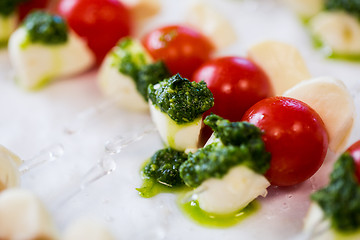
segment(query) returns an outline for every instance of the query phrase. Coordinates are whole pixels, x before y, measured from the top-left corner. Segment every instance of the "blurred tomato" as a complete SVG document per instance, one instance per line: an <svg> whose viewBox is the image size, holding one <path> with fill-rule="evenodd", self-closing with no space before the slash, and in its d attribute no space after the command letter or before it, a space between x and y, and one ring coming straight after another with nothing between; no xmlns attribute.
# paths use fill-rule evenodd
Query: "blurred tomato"
<svg viewBox="0 0 360 240"><path fill-rule="evenodd" d="M98 64L102 61L105 56L118 41L121 38L130 34L131 30L131 23L129 10L118 0L60 0L57 7L58 13L65 17L71 28L80 36L86 40L89 47L94 53L96 56Z"/></svg>
<svg viewBox="0 0 360 240"><path fill-rule="evenodd" d="M48 0L27 0L29 1L24 1L20 3L18 10L19 14L19 18L21 22L28 14L30 12L33 10L38 9L43 9L47 8L50 1Z"/></svg>
<svg viewBox="0 0 360 240"><path fill-rule="evenodd" d="M145 36L142 41L145 47L155 60L163 60L172 74L180 73L181 76L190 79L195 70L203 63L209 59L214 49L214 48L209 40L198 32L188 27L177 25L172 25L159 28L152 31Z"/></svg>

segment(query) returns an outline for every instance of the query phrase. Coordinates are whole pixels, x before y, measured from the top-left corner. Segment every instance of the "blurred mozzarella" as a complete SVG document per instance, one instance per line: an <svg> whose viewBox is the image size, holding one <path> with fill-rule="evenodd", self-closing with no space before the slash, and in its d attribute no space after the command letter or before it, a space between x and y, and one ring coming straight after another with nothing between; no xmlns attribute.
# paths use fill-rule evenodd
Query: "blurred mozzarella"
<svg viewBox="0 0 360 240"><path fill-rule="evenodd" d="M210 41L212 41L216 48L221 49L229 46L235 43L237 39L237 35L233 27L229 21L218 11L214 8L209 5L209 3L200 1L197 1L191 5L187 12L186 18L186 22L197 29L203 34L207 36Z"/></svg>
<svg viewBox="0 0 360 240"><path fill-rule="evenodd" d="M64 44L50 45L27 42L27 30L23 27L19 27L11 36L9 42L9 52L11 63L15 70L17 83L22 87L26 89L37 89L56 78L71 76L88 70L95 62L94 56L83 40L74 33L70 31L68 41Z"/></svg>
<svg viewBox="0 0 360 240"><path fill-rule="evenodd" d="M173 120L165 113L161 112L159 108L153 105L151 101L149 100L150 111L152 120L156 127L164 143L174 149L180 151L184 151L187 149L197 149L198 143L202 122L202 115L190 123L182 124L178 124Z"/></svg>
<svg viewBox="0 0 360 240"><path fill-rule="evenodd" d="M294 11L299 15L302 17L308 18L312 17L318 13L323 9L324 4L324 0L281 0L286 4Z"/></svg>
<svg viewBox="0 0 360 240"><path fill-rule="evenodd" d="M0 191L2 191L8 188L12 188L17 187L20 185L20 177L18 169L22 162L20 158L13 153L2 145L0 145Z"/></svg>
<svg viewBox="0 0 360 240"><path fill-rule="evenodd" d="M122 3L126 5L129 9L135 21L143 20L149 17L151 17L155 15L159 12L161 8L161 4L160 0L121 0Z"/></svg>
<svg viewBox="0 0 360 240"><path fill-rule="evenodd" d="M70 225L71 226L66 229L64 236L62 239L63 240L115 240L115 238L103 224L98 221L95 220L90 218L81 218L76 221Z"/></svg>
<svg viewBox="0 0 360 240"><path fill-rule="evenodd" d="M257 173L245 166L238 165L230 169L230 170L222 179L211 178L203 182L198 188L200 190L197 194L197 198L200 208L207 212L220 215L233 213L244 208L252 201L259 196L265 197L267 194L267 189L270 185L269 181L262 175Z"/></svg>
<svg viewBox="0 0 360 240"><path fill-rule="evenodd" d="M358 231L352 234L343 234L330 228L330 222L328 218L325 218L324 212L318 204L313 201L310 206L304 221L303 234L307 237L303 239L320 240L356 240L360 239L360 232Z"/></svg>
<svg viewBox="0 0 360 240"><path fill-rule="evenodd" d="M355 17L351 15L344 12L322 12L311 19L310 23L310 27L312 34L326 46L331 48L333 52L337 54L352 55L360 55L360 24L359 20Z"/></svg>
<svg viewBox="0 0 360 240"><path fill-rule="evenodd" d="M120 72L114 64L114 58L113 51L116 51L116 46L106 57L103 62L100 68L97 78L100 89L103 94L107 97L113 100L121 107L128 110L139 111L148 111L149 106L147 102L143 97L138 91L136 87L135 81L131 77ZM132 39L131 53L138 54L140 53L145 55L145 60L147 64L154 62L151 57L139 41Z"/></svg>
<svg viewBox="0 0 360 240"><path fill-rule="evenodd" d="M35 195L27 190L19 189L10 189L3 191L0 195L0 239L24 240L43 239L51 240L58 239L57 233L52 219L42 203L40 201Z"/></svg>
<svg viewBox="0 0 360 240"><path fill-rule="evenodd" d="M294 86L298 83L311 77L306 65L301 55L298 50L294 47L285 43L273 41L266 41L255 45L251 47L248 51L248 55L249 59L262 68L269 78L270 80L276 95L281 95L285 91L290 88Z"/></svg>
<svg viewBox="0 0 360 240"><path fill-rule="evenodd" d="M349 91L341 81L330 77L319 77L299 83L295 86L284 93L284 96L291 97L303 101L316 111L320 116L324 123L329 137L329 149L337 153L343 151L352 129L355 118L355 106L354 101Z"/></svg>

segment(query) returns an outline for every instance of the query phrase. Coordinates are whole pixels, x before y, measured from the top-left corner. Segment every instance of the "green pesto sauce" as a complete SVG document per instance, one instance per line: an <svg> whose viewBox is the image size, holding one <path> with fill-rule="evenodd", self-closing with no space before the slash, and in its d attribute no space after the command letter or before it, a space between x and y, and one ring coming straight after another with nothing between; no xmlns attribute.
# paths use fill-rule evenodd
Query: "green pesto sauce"
<svg viewBox="0 0 360 240"><path fill-rule="evenodd" d="M311 200L315 201L322 209L325 215L331 222L331 227L337 232L353 234L355 232L359 231L360 227L360 187L355 174L355 166L353 158L348 153L344 153L336 162L333 170L330 176L330 182L328 186L311 195Z"/></svg>
<svg viewBox="0 0 360 240"><path fill-rule="evenodd" d="M317 36L312 35L312 40L314 48L320 50L324 50L321 52L324 52L325 56L330 59L341 60L343 60L351 62L360 62L360 54L340 54L333 51L332 51L330 47L325 45Z"/></svg>
<svg viewBox="0 0 360 240"><path fill-rule="evenodd" d="M346 12L360 19L360 0L325 0L324 5L324 9L327 10L332 11L341 10Z"/></svg>
<svg viewBox="0 0 360 240"><path fill-rule="evenodd" d="M136 189L139 193L140 196L146 198L150 198L155 196L161 193L180 193L185 192L189 190L189 188L185 186L173 187L169 187L165 185L158 183L156 180L148 178L143 178L143 183L141 187Z"/></svg>
<svg viewBox="0 0 360 240"><path fill-rule="evenodd" d="M264 142L261 137L262 133L257 127L251 124L243 122L231 122L213 114L206 117L204 123L210 126L215 132L215 136L219 138L221 141L214 142L200 149L194 153L189 153L188 158L180 167L180 175L186 185L196 188L203 182L210 178L216 178L221 179L234 166L242 165L247 167L260 174L264 174L270 166L270 153L266 151Z"/></svg>
<svg viewBox="0 0 360 240"><path fill-rule="evenodd" d="M178 124L183 124L192 122L213 106L214 100L212 93L207 87L205 82L191 82L187 79L181 77L178 73L170 78L168 78L156 85L150 84L148 90L149 98L154 105L167 115Z"/></svg>
<svg viewBox="0 0 360 240"><path fill-rule="evenodd" d="M202 226L207 227L225 228L233 226L237 224L257 211L261 206L255 201L251 202L248 206L241 210L232 214L224 215L216 215L203 211L199 206L198 202L194 200L186 203L182 203L182 198L178 198L178 204L183 213L198 224Z"/></svg>
<svg viewBox="0 0 360 240"><path fill-rule="evenodd" d="M359 240L360 238L360 230L350 233L343 233L338 231L332 230L334 234L334 240Z"/></svg>
<svg viewBox="0 0 360 240"><path fill-rule="evenodd" d="M156 151L153 155L143 168L142 173L145 177L153 179L167 186L172 187L184 185L183 181L180 177L179 168L182 163L187 160L187 154L182 151L178 151L169 147Z"/></svg>
<svg viewBox="0 0 360 240"><path fill-rule="evenodd" d="M48 45L52 45L63 44L67 42L68 38L68 28L67 24L63 18L57 15L52 15L48 13L41 11L35 11L27 16L24 22L24 26L27 31L28 35L28 41L35 43L39 43Z"/></svg>

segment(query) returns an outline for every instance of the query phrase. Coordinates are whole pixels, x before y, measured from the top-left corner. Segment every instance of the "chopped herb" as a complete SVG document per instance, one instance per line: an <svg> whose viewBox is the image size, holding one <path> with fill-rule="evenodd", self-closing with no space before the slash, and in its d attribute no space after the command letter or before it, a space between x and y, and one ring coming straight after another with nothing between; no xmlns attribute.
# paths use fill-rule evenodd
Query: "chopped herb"
<svg viewBox="0 0 360 240"><path fill-rule="evenodd" d="M239 165L245 165L257 173L264 174L270 166L270 155L265 149L265 145L261 137L261 131L251 124L239 122L231 124L231 123L215 115L210 115L205 122L211 125L216 135L220 137L221 142L214 142L197 151L194 154L190 153L187 160L180 168L180 175L183 179L186 185L193 187L197 187L204 181L210 178L221 178L233 167ZM230 138L226 139L223 143L225 136Z"/></svg>
<svg viewBox="0 0 360 240"><path fill-rule="evenodd" d="M160 183L167 186L172 187L184 185L184 181L180 178L179 169L180 165L187 159L187 154L183 152L177 151L171 148L166 148L158 151L152 156L148 164L144 168L143 172L145 176L155 180Z"/></svg>
<svg viewBox="0 0 360 240"><path fill-rule="evenodd" d="M350 14L360 19L360 0L325 0L325 9L328 10L341 10L345 11Z"/></svg>
<svg viewBox="0 0 360 240"><path fill-rule="evenodd" d="M119 72L129 76L135 82L137 90L143 97L148 102L148 86L151 84L155 84L161 81L170 76L169 72L164 63L160 61L153 63L151 61L140 44L133 39L129 38L125 38L119 42L116 48L113 52L113 65L118 68Z"/></svg>
<svg viewBox="0 0 360 240"><path fill-rule="evenodd" d="M66 42L68 38L68 28L67 24L63 18L57 15L52 15L48 13L41 11L35 11L26 17L24 25L28 33L29 39L30 42L47 44L49 45L62 44Z"/></svg>
<svg viewBox="0 0 360 240"><path fill-rule="evenodd" d="M330 219L332 227L339 232L350 233L360 229L360 187L355 174L355 166L353 158L347 153L343 153L334 165L334 168L330 176L330 182L328 186L311 195L311 199L319 204L325 214L326 217Z"/></svg>
<svg viewBox="0 0 360 240"><path fill-rule="evenodd" d="M191 82L187 79L181 77L178 73L170 78L168 78L156 85L150 84L148 89L149 93L149 98L155 106L156 106L163 112L167 114L172 119L179 124L189 123L193 121L206 111L212 107L214 103L214 99L212 93L207 87L205 82Z"/></svg>

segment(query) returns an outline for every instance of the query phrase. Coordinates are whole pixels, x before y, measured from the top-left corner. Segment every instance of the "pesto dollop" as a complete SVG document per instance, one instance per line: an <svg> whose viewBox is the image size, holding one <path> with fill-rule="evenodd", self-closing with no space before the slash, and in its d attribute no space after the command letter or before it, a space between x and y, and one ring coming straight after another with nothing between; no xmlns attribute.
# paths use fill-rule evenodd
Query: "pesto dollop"
<svg viewBox="0 0 360 240"><path fill-rule="evenodd" d="M354 232L360 228L360 187L355 174L355 166L353 158L348 153L344 153L336 162L333 170L330 176L330 182L328 186L311 195L311 199L316 202L322 209L326 217L330 219L331 223L331 227L339 232L346 233Z"/></svg>
<svg viewBox="0 0 360 240"><path fill-rule="evenodd" d="M216 141L208 145L194 153L189 153L187 161L180 166L180 175L186 185L194 188L199 186L204 181L210 178L221 178L233 167L239 165L244 165L256 172L260 174L264 174L270 166L270 154L265 149L265 145L261 137L261 131L255 126L251 124L243 122L234 122L232 123L215 115L210 115L205 119L204 123L210 125L215 132L216 136L219 136L220 142Z"/></svg>
<svg viewBox="0 0 360 240"><path fill-rule="evenodd" d="M138 91L147 102L148 100L148 86L151 84L155 84L169 77L170 73L164 63L160 61L154 63L150 63L142 49L141 49L133 39L129 38L125 38L119 42L113 53L114 64L118 69L118 71L130 77L135 81L136 87Z"/></svg>
<svg viewBox="0 0 360 240"><path fill-rule="evenodd" d="M248 142L252 139L258 139L262 137L262 132L259 128L252 124L248 122L231 122L218 116L214 114L211 114L204 119L204 123L212 128L216 137L220 139L225 145L233 145L237 146L244 142Z"/></svg>
<svg viewBox="0 0 360 240"><path fill-rule="evenodd" d="M23 2L28 1L26 0L1 0L0 3L0 15L4 17L7 17L14 13L17 8L18 5Z"/></svg>
<svg viewBox="0 0 360 240"><path fill-rule="evenodd" d="M350 14L360 19L360 0L325 0L325 9L328 10L341 10L345 11Z"/></svg>
<svg viewBox="0 0 360 240"><path fill-rule="evenodd" d="M193 121L214 105L214 99L211 91L207 88L206 83L202 81L198 83L189 81L189 80L180 76L180 74L177 74L169 78L156 85L150 84L148 91L151 102L178 124L188 123Z"/></svg>
<svg viewBox="0 0 360 240"><path fill-rule="evenodd" d="M61 44L65 43L68 39L68 27L66 21L61 17L57 15L53 15L42 11L35 11L27 16L24 22L24 26L28 33L28 40L33 43L40 43L50 45L54 45Z"/></svg>
<svg viewBox="0 0 360 240"><path fill-rule="evenodd" d="M166 148L158 151L152 156L150 160L146 165L143 170L143 174L147 177L155 180L160 183L169 187L172 187L184 185L183 181L180 177L179 168L182 163L187 160L187 154L183 152L178 151L171 148Z"/></svg>

